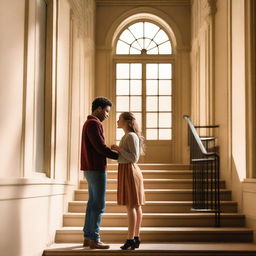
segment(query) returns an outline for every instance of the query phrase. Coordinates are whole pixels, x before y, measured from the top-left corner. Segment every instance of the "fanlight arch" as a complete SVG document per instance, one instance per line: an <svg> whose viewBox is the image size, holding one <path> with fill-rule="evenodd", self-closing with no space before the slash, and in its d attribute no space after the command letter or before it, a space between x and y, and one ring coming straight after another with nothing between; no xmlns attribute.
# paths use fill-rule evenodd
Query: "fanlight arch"
<svg viewBox="0 0 256 256"><path fill-rule="evenodd" d="M125 29L121 33L117 41L115 53L118 54L144 54L142 55L149 54L172 54L172 47L170 39L166 32L160 27L154 23L150 21L140 21L130 25Z"/></svg>
<svg viewBox="0 0 256 256"><path fill-rule="evenodd" d="M170 40L172 49L172 54L175 54L178 46L182 48L183 42L182 37L178 27L174 21L168 16L166 14L151 8L140 7L133 10L122 15L117 19L113 23L106 36L105 46L113 48L112 49L113 54L115 54L116 45L119 38L122 32L127 28L135 23L142 21L146 21L154 24L160 27L168 36Z"/></svg>

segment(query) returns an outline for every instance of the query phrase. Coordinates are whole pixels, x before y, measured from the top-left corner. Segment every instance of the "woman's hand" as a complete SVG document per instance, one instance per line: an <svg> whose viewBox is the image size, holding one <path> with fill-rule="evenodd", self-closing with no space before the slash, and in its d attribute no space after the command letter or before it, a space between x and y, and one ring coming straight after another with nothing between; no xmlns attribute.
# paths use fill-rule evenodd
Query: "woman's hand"
<svg viewBox="0 0 256 256"><path fill-rule="evenodd" d="M120 147L114 144L115 145L111 145L111 149L116 151L119 152L120 152Z"/></svg>

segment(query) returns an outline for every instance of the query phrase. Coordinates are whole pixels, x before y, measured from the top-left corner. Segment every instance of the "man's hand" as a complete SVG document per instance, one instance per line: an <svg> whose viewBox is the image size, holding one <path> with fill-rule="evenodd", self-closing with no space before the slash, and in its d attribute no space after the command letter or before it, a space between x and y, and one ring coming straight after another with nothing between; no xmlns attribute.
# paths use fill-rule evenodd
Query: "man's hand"
<svg viewBox="0 0 256 256"><path fill-rule="evenodd" d="M111 145L111 149L116 151L119 152L120 152L120 147L114 144L115 145Z"/></svg>

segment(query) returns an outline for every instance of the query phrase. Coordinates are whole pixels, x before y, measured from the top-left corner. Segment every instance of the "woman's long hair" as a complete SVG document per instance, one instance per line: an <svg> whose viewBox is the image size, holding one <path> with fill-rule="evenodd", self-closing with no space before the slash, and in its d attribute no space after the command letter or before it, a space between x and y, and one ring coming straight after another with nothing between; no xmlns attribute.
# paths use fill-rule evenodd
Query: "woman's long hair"
<svg viewBox="0 0 256 256"><path fill-rule="evenodd" d="M146 154L145 153L145 148L144 137L142 135L141 130L136 119L134 114L131 112L124 112L120 115L122 116L124 120L128 121L128 126L131 132L132 132L136 133L139 138L140 142L140 150L142 155Z"/></svg>

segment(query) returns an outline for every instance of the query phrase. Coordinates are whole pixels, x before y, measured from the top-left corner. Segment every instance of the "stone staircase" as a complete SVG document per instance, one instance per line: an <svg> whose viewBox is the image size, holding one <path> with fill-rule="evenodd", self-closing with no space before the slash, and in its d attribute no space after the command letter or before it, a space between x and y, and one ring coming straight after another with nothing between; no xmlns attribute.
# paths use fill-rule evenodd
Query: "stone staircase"
<svg viewBox="0 0 256 256"><path fill-rule="evenodd" d="M192 201L192 172L187 165L167 164L139 164L143 173L146 197L146 204L143 208L143 220L141 232L141 238L144 244L150 246L150 244L165 243L170 244L184 242L203 243L207 242L214 243L218 242L233 243L249 243L253 241L253 234L252 230L245 227L245 215L237 213L237 203L231 200L231 191L225 188L225 182L221 180L221 227L217 228L214 227L214 214L210 213L199 213L191 212ZM120 206L116 205L117 170L117 165L112 164L108 166L108 178L106 202L106 209L102 219L101 238L104 242L120 244L125 241L127 233L127 218L125 208ZM82 243L83 239L82 227L84 222L86 203L88 197L86 181L81 180L79 189L74 192L74 201L69 202L68 213L64 214L63 223L63 228L56 231L56 243ZM51 254L55 250L46 250L44 255L65 255L63 254ZM82 248L84 256L86 251ZM240 254L243 255L254 255L252 254ZM221 254L210 254L213 255L223 255ZM160 255L159 252L154 255Z"/></svg>

